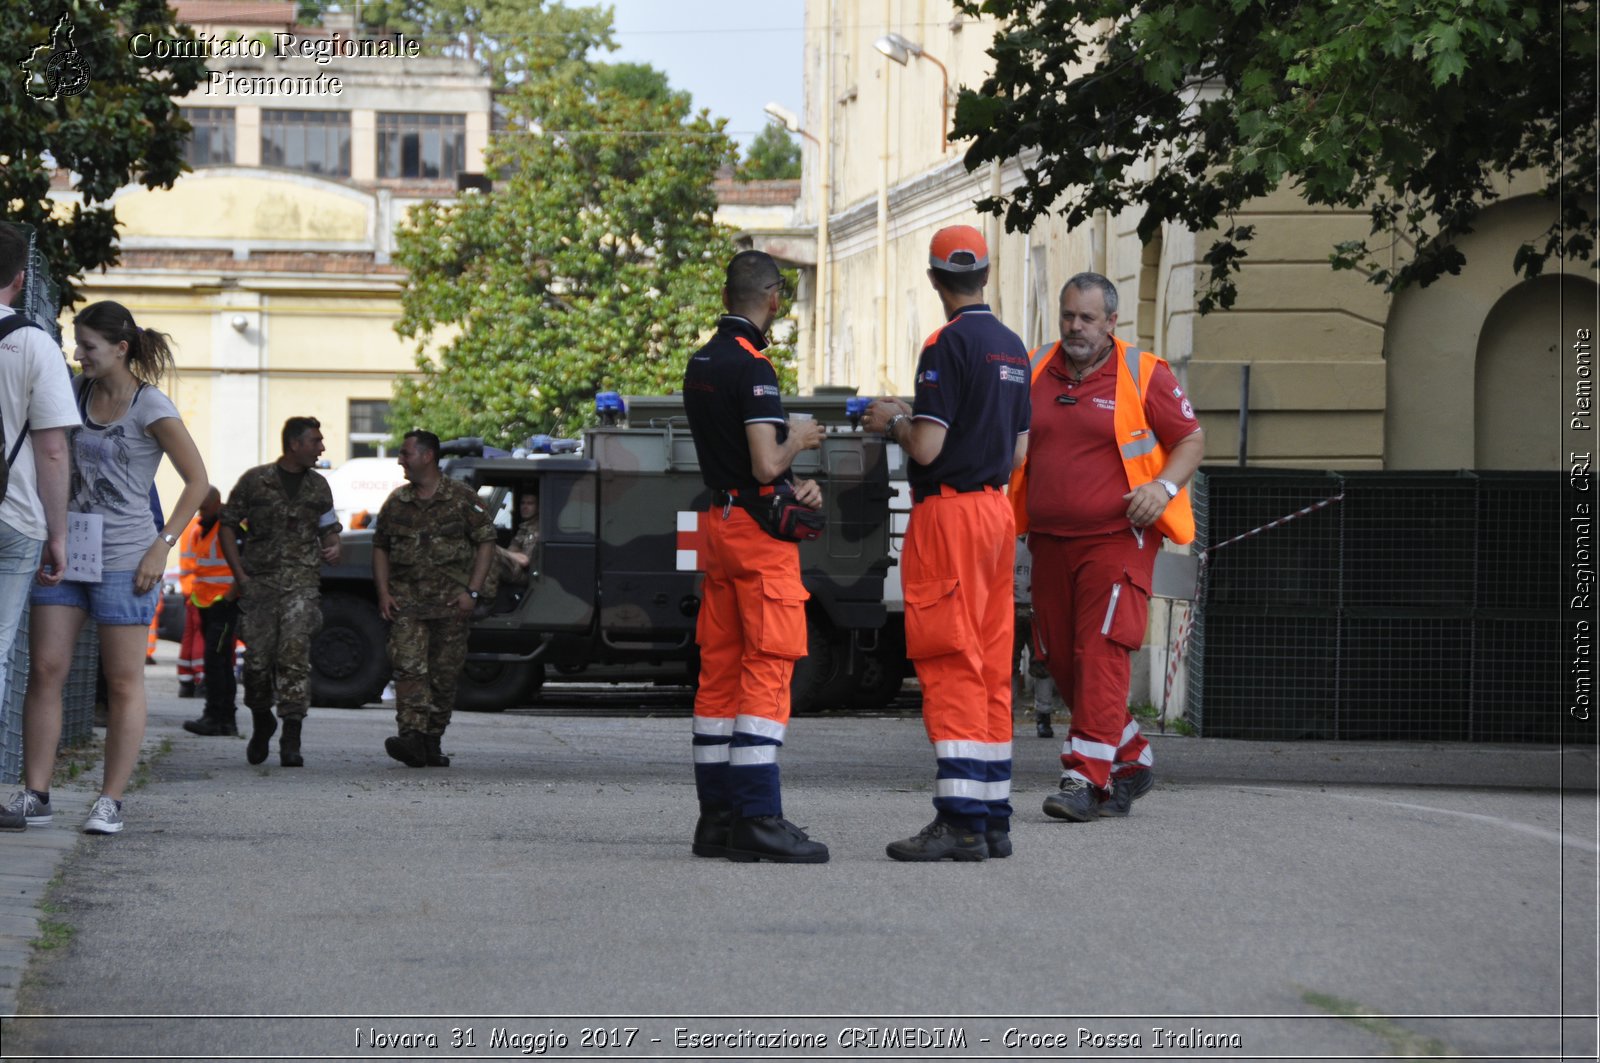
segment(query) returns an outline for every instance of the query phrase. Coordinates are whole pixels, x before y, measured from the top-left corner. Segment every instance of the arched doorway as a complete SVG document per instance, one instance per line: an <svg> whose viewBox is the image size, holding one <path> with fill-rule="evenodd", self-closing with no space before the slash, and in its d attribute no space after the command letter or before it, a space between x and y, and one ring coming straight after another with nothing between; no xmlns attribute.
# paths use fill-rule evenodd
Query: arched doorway
<svg viewBox="0 0 1600 1063"><path fill-rule="evenodd" d="M1564 467L1570 441L1564 438L1570 404L1573 371L1571 344L1582 328L1594 336L1597 285L1585 277L1560 273L1519 284L1499 299L1485 317L1477 346L1474 399L1474 468L1483 469L1551 470Z"/></svg>

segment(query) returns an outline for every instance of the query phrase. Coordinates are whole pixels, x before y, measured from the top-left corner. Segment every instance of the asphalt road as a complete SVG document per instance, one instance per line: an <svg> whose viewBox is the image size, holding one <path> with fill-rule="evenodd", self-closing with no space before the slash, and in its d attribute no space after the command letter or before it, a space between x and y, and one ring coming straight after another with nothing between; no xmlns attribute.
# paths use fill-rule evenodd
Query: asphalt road
<svg viewBox="0 0 1600 1063"><path fill-rule="evenodd" d="M196 707L153 678L150 782L128 798L124 834L73 842L50 900L55 947L36 951L20 992L19 1017L0 1024L6 1058L591 1058L1262 1058L1595 1058L1597 843L1594 750L1222 743L1171 736L1154 739L1160 783L1127 820L1068 826L1039 812L1056 779L1055 745L1018 730L1014 858L971 865L903 865L886 860L882 847L930 819L931 755L918 718L797 718L782 757L789 816L833 848L828 866L739 865L689 856L694 799L683 716L459 715L446 740L451 769L407 769L382 755L393 717L386 710L316 710L306 726L306 769L246 766L243 739L197 739L178 726ZM786 1032L788 1046L768 1049L756 1039ZM610 1048L580 1044L596 1028Z"/></svg>

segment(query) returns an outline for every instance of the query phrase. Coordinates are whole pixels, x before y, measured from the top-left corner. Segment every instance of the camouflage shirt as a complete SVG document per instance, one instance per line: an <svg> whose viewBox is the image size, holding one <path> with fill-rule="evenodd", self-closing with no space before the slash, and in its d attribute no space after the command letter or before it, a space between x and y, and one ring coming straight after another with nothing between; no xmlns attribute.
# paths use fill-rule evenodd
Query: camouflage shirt
<svg viewBox="0 0 1600 1063"><path fill-rule="evenodd" d="M326 480L314 470L308 470L295 497L291 500L286 493L275 462L250 469L241 476L222 509L219 521L245 540L242 553L246 571L252 579L265 579L268 583L315 587L321 575L321 537L342 530L339 523L321 524L322 519L333 509L331 490Z"/></svg>
<svg viewBox="0 0 1600 1063"><path fill-rule="evenodd" d="M390 592L401 609L416 617L448 616L460 594L468 588L475 555L480 544L496 540L492 517L475 492L460 482L444 476L431 499L420 499L413 484L402 485L390 494L380 511L372 539L373 547L387 551L390 565Z"/></svg>

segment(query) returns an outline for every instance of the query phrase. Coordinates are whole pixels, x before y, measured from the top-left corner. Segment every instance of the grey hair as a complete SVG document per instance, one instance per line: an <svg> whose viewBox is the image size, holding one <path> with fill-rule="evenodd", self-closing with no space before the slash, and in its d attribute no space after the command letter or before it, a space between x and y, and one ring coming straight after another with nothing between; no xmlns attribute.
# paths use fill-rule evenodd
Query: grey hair
<svg viewBox="0 0 1600 1063"><path fill-rule="evenodd" d="M1075 289L1086 292L1096 287L1102 293L1107 316L1117 313L1119 303L1117 290L1114 284L1103 275L1088 271L1078 273L1067 280L1062 288L1058 301L1063 300L1068 289Z"/></svg>

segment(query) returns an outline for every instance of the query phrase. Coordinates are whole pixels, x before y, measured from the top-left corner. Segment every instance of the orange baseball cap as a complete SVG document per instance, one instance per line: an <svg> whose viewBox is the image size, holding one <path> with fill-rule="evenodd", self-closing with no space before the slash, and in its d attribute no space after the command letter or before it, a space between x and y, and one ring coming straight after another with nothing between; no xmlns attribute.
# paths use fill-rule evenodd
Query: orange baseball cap
<svg viewBox="0 0 1600 1063"><path fill-rule="evenodd" d="M935 233L930 246L929 263L932 268L958 273L973 272L989 267L987 243L981 233L973 226L959 225L944 228ZM970 262L957 256L970 256Z"/></svg>

